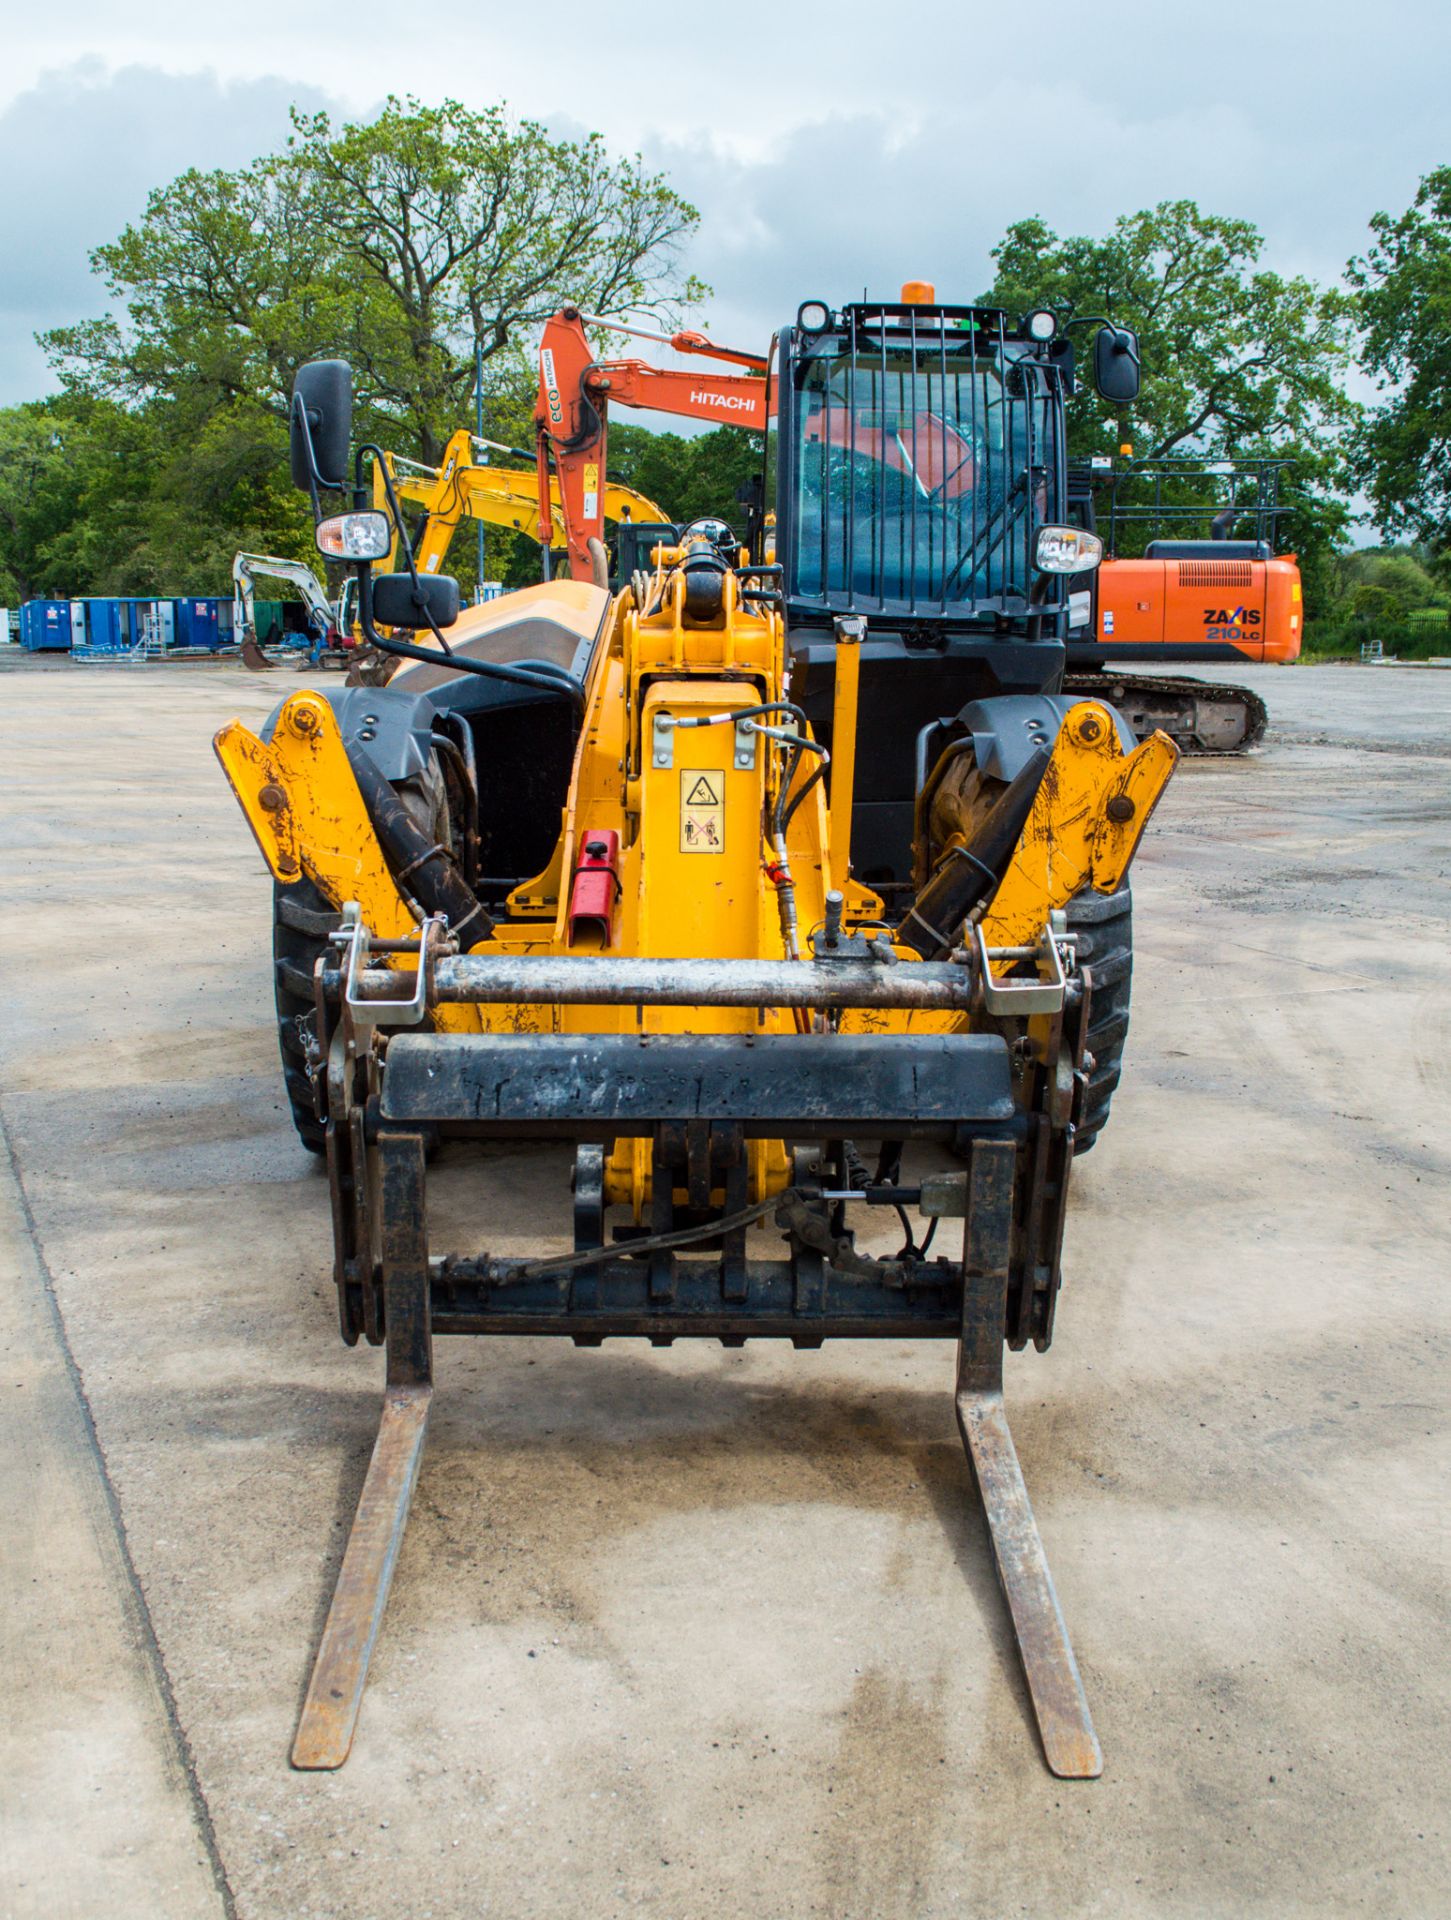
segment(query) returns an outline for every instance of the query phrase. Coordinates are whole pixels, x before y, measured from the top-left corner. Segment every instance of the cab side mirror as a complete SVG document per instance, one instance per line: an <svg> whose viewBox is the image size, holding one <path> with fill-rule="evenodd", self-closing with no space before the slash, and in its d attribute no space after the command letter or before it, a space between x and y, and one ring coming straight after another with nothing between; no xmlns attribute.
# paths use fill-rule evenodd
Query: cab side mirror
<svg viewBox="0 0 1451 1920"><path fill-rule="evenodd" d="M293 484L306 493L319 486L335 489L345 488L351 437L352 376L350 364L341 360L321 360L299 367L294 382L290 415L290 461Z"/></svg>
<svg viewBox="0 0 1451 1920"><path fill-rule="evenodd" d="M1125 404L1134 400L1139 393L1141 369L1138 339L1131 329L1105 325L1095 335L1094 356L1094 383L1099 394L1111 403Z"/></svg>
<svg viewBox="0 0 1451 1920"><path fill-rule="evenodd" d="M457 580L453 576L420 574L416 580L408 573L377 574L372 581L372 610L374 621L390 627L414 630L434 626L443 628L456 624L460 613L460 592Z"/></svg>

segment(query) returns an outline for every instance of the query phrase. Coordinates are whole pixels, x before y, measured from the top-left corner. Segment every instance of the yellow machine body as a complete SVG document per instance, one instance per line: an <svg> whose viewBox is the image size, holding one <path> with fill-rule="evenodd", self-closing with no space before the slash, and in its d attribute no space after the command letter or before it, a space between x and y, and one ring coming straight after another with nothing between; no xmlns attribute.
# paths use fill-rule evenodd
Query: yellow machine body
<svg viewBox="0 0 1451 1920"><path fill-rule="evenodd" d="M741 734L732 716L787 697L784 628L778 612L742 602L737 575L726 575L721 612L707 623L686 615L684 576L666 552L643 610L627 588L604 609L605 640L595 651L567 806L552 862L510 896L508 917L473 952L599 953L598 937L572 938L569 915L571 884L585 837L609 828L619 835L618 900L608 951L635 957L793 959L825 916L827 888L845 880L845 930L882 922L882 901L849 879L850 753L839 749L829 805L820 781L790 819L784 867L794 898L798 951L788 954L781 911L783 865L765 830L788 759L766 733ZM285 703L267 744L236 721L216 735L217 752L272 874L284 884L304 873L336 907L357 900L365 923L384 939L416 933L417 917L388 870L327 701L302 691ZM1010 868L981 920L989 947L1021 947L1037 938L1052 913L1088 886L1110 893L1118 886L1178 755L1162 734L1125 756L1108 710L1086 701L1069 712ZM435 1024L455 1031L704 1033L793 1031L801 1016L786 1009L481 1005L438 1007ZM602 590L570 580L525 589L465 616L452 643L487 657L490 632L504 633L522 609L582 632L602 609ZM641 1215L650 1198L648 1142L620 1142L608 1166L608 1197ZM951 1031L971 1027L973 1015L875 1011L843 1014L842 1031ZM784 1143L753 1142L753 1199L787 1184ZM844 646L834 737L855 738L856 652ZM421 690L443 670L410 664L393 684ZM803 755L795 770L798 787L813 770ZM899 945L900 963L915 964L918 955Z"/></svg>
<svg viewBox="0 0 1451 1920"><path fill-rule="evenodd" d="M278 1033L298 1137L326 1155L340 1332L386 1348L384 1413L292 1750L296 1767L334 1769L346 1759L422 1453L437 1335L676 1339L939 1339L956 1347L956 1418L979 1491L1049 1769L1091 1779L1103 1760L1004 1413L1003 1348L1051 1344L1074 1159L1103 1123L1127 1013L1126 902L1072 918L1065 911L1086 889L1118 890L1177 755L1162 734L1138 743L1109 706L1052 693L1063 649L1033 646L1067 624L1037 451L1065 432L1058 346L994 309L941 309L915 284L898 304L806 305L764 358L678 331L668 343L745 366L747 373L659 374L640 361L598 361L587 315L562 308L541 343L536 474L479 468L463 435L439 470L390 468L429 517L405 578L380 587L357 562L361 626L381 654L405 661L385 686L298 693L279 707L264 739L233 722L216 749L273 877ZM666 523L654 504L605 485L605 412L665 387L691 408L766 429L776 402L777 483L765 473L744 550L723 522L693 521L613 595L600 528L606 515ZM552 1140L573 1149L569 1249L478 1244L431 1252L426 1152L436 1141ZM430 644L374 629L379 613L432 627L456 602L430 578L467 511L548 540L566 531L571 574L472 608ZM346 368L329 360L298 370L291 416L292 469L325 486L317 452L345 439ZM899 1251L857 1232L875 1206L904 1231ZM1095 358L1131 355L1132 335L1104 327ZM876 512L852 511L871 477Z"/></svg>

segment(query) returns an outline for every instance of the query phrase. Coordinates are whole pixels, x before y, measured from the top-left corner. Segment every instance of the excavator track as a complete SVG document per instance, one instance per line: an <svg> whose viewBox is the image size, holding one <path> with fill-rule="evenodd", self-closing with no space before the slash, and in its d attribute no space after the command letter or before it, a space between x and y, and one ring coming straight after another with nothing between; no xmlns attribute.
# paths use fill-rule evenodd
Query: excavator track
<svg viewBox="0 0 1451 1920"><path fill-rule="evenodd" d="M1259 746L1264 738L1268 717L1266 706L1257 694L1245 687L1156 674L1069 672L1063 682L1064 693L1103 700L1120 712L1141 740L1157 728L1170 736L1181 753L1201 757L1239 754Z"/></svg>

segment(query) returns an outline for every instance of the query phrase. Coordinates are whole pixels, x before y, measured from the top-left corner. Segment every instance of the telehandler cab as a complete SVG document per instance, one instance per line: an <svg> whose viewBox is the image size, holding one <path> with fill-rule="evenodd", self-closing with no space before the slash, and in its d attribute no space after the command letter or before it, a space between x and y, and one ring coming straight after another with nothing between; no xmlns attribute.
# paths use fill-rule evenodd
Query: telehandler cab
<svg viewBox="0 0 1451 1920"><path fill-rule="evenodd" d="M292 1752L294 1766L332 1769L346 1759L422 1453L436 1334L720 1339L941 1338L958 1343L956 1414L985 1513L1049 1767L1062 1776L1096 1776L1101 1756L1003 1410L1002 1348L1050 1344L1074 1145L1095 1119L1097 965L1069 918L1085 898L1110 906L1177 756L1162 734L1137 745L1103 704L1061 698L1068 579L1096 557L1094 538L1065 524L1064 406L1073 360L1051 317L936 305L921 288L894 304L805 305L745 373L707 375L698 391L731 396L766 433L763 484L745 548L719 522L690 527L615 595L593 578L548 579L460 616L456 583L434 574L373 574L403 519L394 490L375 511L363 447L349 466L351 376L339 361L300 369L291 413L293 477L313 495L321 551L354 564L363 637L406 661L388 686L294 693L258 737L232 722L216 749L275 880L278 1008L287 1085L302 1138L327 1154L342 1335L386 1346L384 1412ZM575 1147L571 1234L526 1256L429 1247L424 1160L438 1135L568 1140ZM546 348L539 413L540 528L561 500L579 569L598 566L585 520L598 511L610 362L567 368ZM1133 337L1102 329L1094 353L1100 385L1123 400L1138 377ZM907 1229L896 1254L864 1252L853 1229L880 1207ZM953 1147L962 1171L911 1170L915 1142ZM959 1245L929 1251L942 1220L960 1222ZM322 514L325 489L349 496L343 511Z"/></svg>

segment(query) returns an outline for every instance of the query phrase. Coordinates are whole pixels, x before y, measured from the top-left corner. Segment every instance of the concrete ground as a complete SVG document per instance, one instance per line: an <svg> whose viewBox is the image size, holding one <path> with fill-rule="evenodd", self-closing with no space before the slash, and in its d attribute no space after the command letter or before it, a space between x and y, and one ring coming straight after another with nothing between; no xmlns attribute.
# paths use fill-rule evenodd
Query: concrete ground
<svg viewBox="0 0 1451 1920"><path fill-rule="evenodd" d="M295 1775L286 1753L377 1418L381 1357L336 1339L325 1185L290 1133L274 1058L263 868L209 751L219 720L264 714L277 686L219 668L8 673L0 685L1 1107L14 1173L1 1198L0 1616L8 1694L0 1745L0 1913L11 1916L538 1916L989 1917L1438 1914L1448 1911L1447 1171L1451 1158L1451 675L1395 669L1251 670L1276 719L1266 751L1180 770L1136 868L1140 948L1128 1076L1105 1140L1079 1168L1055 1348L1011 1360L1007 1393L1016 1436L1107 1758L1101 1782L1067 1785L1043 1771L951 1412L951 1354L936 1344L779 1349L441 1342L433 1431L352 1760L339 1775ZM556 1151L448 1152L434 1179L441 1211L509 1249L564 1228L566 1164Z"/></svg>

